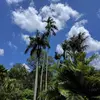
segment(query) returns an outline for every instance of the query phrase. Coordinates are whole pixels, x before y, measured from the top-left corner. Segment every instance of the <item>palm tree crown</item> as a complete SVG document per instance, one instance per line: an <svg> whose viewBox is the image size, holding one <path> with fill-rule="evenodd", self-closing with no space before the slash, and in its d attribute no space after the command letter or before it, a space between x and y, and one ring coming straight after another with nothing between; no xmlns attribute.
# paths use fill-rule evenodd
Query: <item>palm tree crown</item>
<svg viewBox="0 0 100 100"><path fill-rule="evenodd" d="M37 54L37 56L39 59L42 49L45 49L46 47L50 48L50 46L47 40L45 35L43 33L43 35L39 33L41 32L37 31L36 36L37 37L29 37L30 39L30 43L26 49L25 51L25 55L29 50L30 49L31 49L30 53L31 57L32 55L36 50Z"/></svg>
<svg viewBox="0 0 100 100"><path fill-rule="evenodd" d="M52 34L55 35L56 35L55 30L58 30L57 26L55 25L55 21L50 17L46 20L48 21L43 21L47 23L46 27L45 27L47 31L45 34L48 36Z"/></svg>

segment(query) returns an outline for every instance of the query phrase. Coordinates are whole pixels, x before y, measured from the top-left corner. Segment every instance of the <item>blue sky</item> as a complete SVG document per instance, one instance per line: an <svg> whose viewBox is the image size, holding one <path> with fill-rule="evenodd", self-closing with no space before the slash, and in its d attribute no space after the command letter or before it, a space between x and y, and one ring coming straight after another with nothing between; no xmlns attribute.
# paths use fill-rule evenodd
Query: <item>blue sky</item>
<svg viewBox="0 0 100 100"><path fill-rule="evenodd" d="M53 17L56 20L59 31L58 31L56 36L54 37L53 35L51 38L51 46L50 55L54 55L54 53L56 49L57 44L59 44L64 41L63 40L67 38L66 35L69 37L70 37L74 34L78 34L78 32L83 31L81 32L86 32L86 36L89 36L89 38L87 42L90 46L87 51L89 53L99 52L100 50L100 4L100 0L53 0L32 0L1 0L0 3L0 64L4 64L6 67L7 68L11 68L11 65L14 63L27 63L26 61L29 56L28 54L26 55L25 56L24 51L29 41L27 37L30 35L34 35L35 31L35 30L40 29L40 31L43 31L45 26L45 23L42 22L42 18L45 19L49 16Z"/></svg>

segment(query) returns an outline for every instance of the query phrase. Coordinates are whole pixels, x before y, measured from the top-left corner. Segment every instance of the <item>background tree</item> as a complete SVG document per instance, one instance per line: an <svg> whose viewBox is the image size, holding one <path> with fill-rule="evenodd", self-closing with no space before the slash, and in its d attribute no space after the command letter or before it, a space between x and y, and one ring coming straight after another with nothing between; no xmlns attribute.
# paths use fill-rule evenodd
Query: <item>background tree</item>
<svg viewBox="0 0 100 100"><path fill-rule="evenodd" d="M3 65L0 65L0 86L3 84L4 80L7 75L7 71Z"/></svg>
<svg viewBox="0 0 100 100"><path fill-rule="evenodd" d="M29 75L29 71L23 66L24 65L20 63L16 63L8 72L8 74L11 79L15 79L22 82L22 83L25 89L26 87L27 89L27 80Z"/></svg>

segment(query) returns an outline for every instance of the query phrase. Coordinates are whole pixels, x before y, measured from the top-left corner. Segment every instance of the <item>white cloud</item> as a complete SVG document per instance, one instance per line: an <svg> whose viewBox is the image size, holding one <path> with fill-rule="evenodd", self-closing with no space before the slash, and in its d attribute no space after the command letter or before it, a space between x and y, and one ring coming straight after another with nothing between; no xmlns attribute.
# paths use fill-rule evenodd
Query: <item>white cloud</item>
<svg viewBox="0 0 100 100"><path fill-rule="evenodd" d="M45 25L46 24L42 22L42 17L39 15L37 10L34 9L36 8L30 7L29 8L25 10L23 9L22 9L15 11L12 12L13 16L13 19L14 23L21 27L21 28L26 30L30 32L33 32L37 30L41 31L44 30Z"/></svg>
<svg viewBox="0 0 100 100"><path fill-rule="evenodd" d="M82 20L82 21L75 23L70 30L67 35L68 39L74 35L76 35L80 33L81 31L82 33L85 32L85 37L87 37L88 35L88 37L85 44L89 45L88 46L87 50L85 51L90 52L99 51L100 49L100 41L96 40L92 38L90 33L89 32L84 26L85 23L87 23L87 20Z"/></svg>
<svg viewBox="0 0 100 100"><path fill-rule="evenodd" d="M92 65L95 69L100 70L100 54L98 54L98 57L91 62L90 65Z"/></svg>
<svg viewBox="0 0 100 100"><path fill-rule="evenodd" d="M76 19L80 17L81 13L80 15L76 10L73 10L70 6L62 4L63 3L60 3L56 4L50 4L50 6L45 6L42 8L41 9L39 13L34 7L28 7L28 9L22 9L22 8L18 10L12 12L13 17L12 17L15 24L22 28L23 29L24 29L30 32L33 32L37 30L42 31L45 29L46 23L42 22L42 18L45 19L49 18L47 17L52 17L56 22L57 26L59 30L63 28L66 24L66 23L69 19L74 18Z"/></svg>
<svg viewBox="0 0 100 100"><path fill-rule="evenodd" d="M0 56L3 56L4 54L4 49L0 49Z"/></svg>
<svg viewBox="0 0 100 100"><path fill-rule="evenodd" d="M24 67L28 70L30 70L29 66L24 63L22 64L23 66Z"/></svg>
<svg viewBox="0 0 100 100"><path fill-rule="evenodd" d="M7 3L10 4L22 2L24 0L6 0Z"/></svg>
<svg viewBox="0 0 100 100"><path fill-rule="evenodd" d="M29 36L30 35L27 35L21 34L21 37L24 42L28 45L30 41Z"/></svg>
<svg viewBox="0 0 100 100"><path fill-rule="evenodd" d="M56 52L59 54L63 54L64 51L63 50L60 44L58 44L56 48Z"/></svg>
<svg viewBox="0 0 100 100"><path fill-rule="evenodd" d="M85 37L90 35L88 30L86 30L84 26L88 21L86 20L82 20L80 21L75 23L71 28L67 35L66 35L68 39L74 35L78 35L81 31L82 32L84 33L85 31Z"/></svg>
<svg viewBox="0 0 100 100"><path fill-rule="evenodd" d="M79 14L76 10L72 9L69 5L65 4L67 5L60 3L56 4L52 4L49 6L44 6L41 10L40 15L43 16L44 19L48 18L49 16L53 18L56 22L57 26L59 30L63 28L66 24L66 22L72 18L76 19L80 17L79 16L82 14Z"/></svg>
<svg viewBox="0 0 100 100"><path fill-rule="evenodd" d="M13 42L9 41L8 44L11 48L17 49L18 47L15 45L11 43Z"/></svg>

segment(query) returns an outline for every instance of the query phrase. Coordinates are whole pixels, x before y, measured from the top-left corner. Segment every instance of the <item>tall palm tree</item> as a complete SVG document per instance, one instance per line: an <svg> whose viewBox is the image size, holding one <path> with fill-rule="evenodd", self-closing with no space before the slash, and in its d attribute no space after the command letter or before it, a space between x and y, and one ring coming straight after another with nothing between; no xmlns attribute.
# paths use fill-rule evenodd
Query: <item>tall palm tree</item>
<svg viewBox="0 0 100 100"><path fill-rule="evenodd" d="M88 37L89 36L85 37L85 33L79 33L78 35L74 35L70 38L69 43L70 46L72 51L75 52L80 52L84 51L87 47L87 46L88 45L84 44L86 40Z"/></svg>
<svg viewBox="0 0 100 100"><path fill-rule="evenodd" d="M29 37L30 39L30 43L26 49L25 52L26 53L31 49L30 53L31 57L36 50L37 55L37 59L36 70L35 80L34 93L34 100L38 99L37 98L37 94L38 82L38 70L39 64L39 60L42 50L42 49L46 48L46 45L49 49L50 47L48 41L47 42L43 35L40 35L40 32L38 31L37 30L36 37Z"/></svg>
<svg viewBox="0 0 100 100"><path fill-rule="evenodd" d="M79 33L79 34L75 36L74 34L73 37L70 38L69 43L72 53L74 61L74 63L78 64L77 63L76 58L77 53L84 52L84 50L86 50L88 46L88 45L85 44L86 40L88 37L89 36L85 37L85 33Z"/></svg>
<svg viewBox="0 0 100 100"><path fill-rule="evenodd" d="M75 64L76 62L76 57L77 53L84 52L84 50L87 50L85 49L89 46L85 44L86 40L88 37L85 37L85 33L80 33L77 35L73 35L69 40L65 40L62 44L62 47L64 51L64 52L63 56L65 60L67 56L67 59L69 57L70 61L72 58Z"/></svg>
<svg viewBox="0 0 100 100"><path fill-rule="evenodd" d="M45 36L47 36L48 40L49 41L50 41L50 37L53 33L54 37L56 34L55 30L59 30L58 29L55 24L55 21L50 17L46 20L48 21L43 21L47 23L46 27L44 28L46 29ZM47 56L46 60L47 58L46 67L46 79L45 86L45 90L47 90L47 80L48 72L47 74L48 70L48 54Z"/></svg>
<svg viewBox="0 0 100 100"><path fill-rule="evenodd" d="M48 36L53 35L55 36L56 34L55 30L58 30L57 26L55 24L56 22L50 17L45 21L43 21L47 23L46 28L45 26L46 30L46 33L44 33Z"/></svg>

